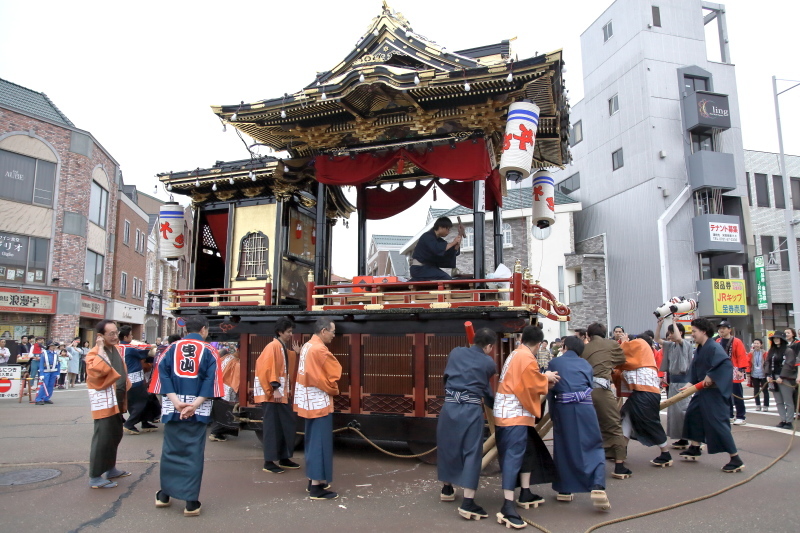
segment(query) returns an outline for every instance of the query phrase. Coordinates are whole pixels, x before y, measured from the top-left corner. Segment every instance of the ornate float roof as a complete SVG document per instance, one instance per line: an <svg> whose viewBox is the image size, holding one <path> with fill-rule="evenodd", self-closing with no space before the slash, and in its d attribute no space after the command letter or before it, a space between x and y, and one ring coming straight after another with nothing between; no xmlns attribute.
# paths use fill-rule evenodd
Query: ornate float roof
<svg viewBox="0 0 800 533"><path fill-rule="evenodd" d="M330 70L318 73L312 83L297 91L257 102L212 106L212 110L220 119L277 151L287 150L294 158L312 157L322 153L343 154L428 142L440 142L480 135L490 139L495 155L500 153L508 106L515 101L526 99L534 101L541 109L534 155L534 167L563 167L570 159L568 144L569 112L562 76L563 63L561 50L522 60L512 60L508 41L455 52L415 32L403 15L393 11L384 3L383 10L345 58Z"/></svg>
<svg viewBox="0 0 800 533"><path fill-rule="evenodd" d="M221 201L246 200L252 198L273 197L277 199L292 200L311 209L316 203L316 182L313 177L313 172L306 168L309 159L282 160L272 157L262 157L228 162L218 161L213 167L186 171L161 173L156 176L170 192L190 196L194 204L200 204ZM329 218L347 218L356 208L348 202L340 187L329 187L327 214Z"/></svg>

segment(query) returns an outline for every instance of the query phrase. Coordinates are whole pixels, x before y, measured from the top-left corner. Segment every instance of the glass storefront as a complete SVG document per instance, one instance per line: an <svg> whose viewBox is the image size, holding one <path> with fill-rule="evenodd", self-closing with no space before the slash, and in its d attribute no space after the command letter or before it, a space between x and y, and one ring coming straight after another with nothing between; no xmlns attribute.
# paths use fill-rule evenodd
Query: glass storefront
<svg viewBox="0 0 800 533"><path fill-rule="evenodd" d="M0 338L7 339L12 339L19 341L24 334L30 337L40 336L48 338L48 327L49 315L42 315L19 313L0 313Z"/></svg>
<svg viewBox="0 0 800 533"><path fill-rule="evenodd" d="M49 240L4 232L0 232L0 280L18 283L35 284L46 284L47 259Z"/></svg>

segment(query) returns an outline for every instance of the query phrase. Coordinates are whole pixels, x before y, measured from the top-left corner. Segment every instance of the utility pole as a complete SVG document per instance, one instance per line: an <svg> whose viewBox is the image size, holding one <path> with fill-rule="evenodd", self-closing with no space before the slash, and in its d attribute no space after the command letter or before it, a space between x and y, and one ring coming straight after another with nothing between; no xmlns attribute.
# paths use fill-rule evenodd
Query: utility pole
<svg viewBox="0 0 800 533"><path fill-rule="evenodd" d="M795 235L794 206L791 194L790 178L787 174L783 142L778 96L800 85L797 80L781 80L795 82L793 86L780 92L777 88L777 79L774 75L772 79L776 119L778 134L780 168L782 179L786 208L784 212L787 234L787 245L789 260L793 311L794 315L794 329L800 329L800 269L798 263L797 241Z"/></svg>

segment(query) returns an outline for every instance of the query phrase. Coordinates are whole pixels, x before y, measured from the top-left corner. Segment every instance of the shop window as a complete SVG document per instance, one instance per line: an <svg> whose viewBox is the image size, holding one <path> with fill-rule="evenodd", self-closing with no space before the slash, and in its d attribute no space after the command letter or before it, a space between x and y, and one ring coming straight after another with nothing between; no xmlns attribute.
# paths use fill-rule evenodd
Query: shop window
<svg viewBox="0 0 800 533"><path fill-rule="evenodd" d="M8 233L0 232L0 281L9 281L18 283L45 284L45 279L48 263L49 240Z"/></svg>
<svg viewBox="0 0 800 533"><path fill-rule="evenodd" d="M37 159L0 149L0 197L10 200L52 207L55 187L56 164L50 162Z"/></svg>
<svg viewBox="0 0 800 533"><path fill-rule="evenodd" d="M123 240L123 244L128 245L129 245L130 233L130 222L127 220L124 221Z"/></svg>
<svg viewBox="0 0 800 533"><path fill-rule="evenodd" d="M122 272L121 274L120 287L119 292L120 296L126 296L127 292L128 276L126 272Z"/></svg>
<svg viewBox="0 0 800 533"><path fill-rule="evenodd" d="M104 229L106 225L108 198L108 192L96 182L92 181L91 190L89 212L89 220Z"/></svg>
<svg viewBox="0 0 800 533"><path fill-rule="evenodd" d="M9 339L15 339L18 343L22 336L28 336L32 338L37 336L49 338L47 325L50 315L41 315L30 313L0 313L0 338Z"/></svg>
<svg viewBox="0 0 800 533"><path fill-rule="evenodd" d="M239 267L237 279L258 278L265 278L269 272L269 239L261 232L251 232L242 238L240 244L240 250Z"/></svg>
<svg viewBox="0 0 800 533"><path fill-rule="evenodd" d="M96 253L90 250L87 250L86 258L85 277L84 286L87 291L99 293L103 291L103 280L104 256Z"/></svg>

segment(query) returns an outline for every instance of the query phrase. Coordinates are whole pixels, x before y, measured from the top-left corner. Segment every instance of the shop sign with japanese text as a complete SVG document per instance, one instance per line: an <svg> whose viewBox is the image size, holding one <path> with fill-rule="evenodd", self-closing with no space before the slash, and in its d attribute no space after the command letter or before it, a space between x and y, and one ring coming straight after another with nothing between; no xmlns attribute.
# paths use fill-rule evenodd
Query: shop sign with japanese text
<svg viewBox="0 0 800 533"><path fill-rule="evenodd" d="M709 222L710 237L710 241L715 242L740 243L739 224L729 224L714 222Z"/></svg>
<svg viewBox="0 0 800 533"><path fill-rule="evenodd" d="M747 315L747 309L745 281L740 279L712 279L712 289L714 304L714 315Z"/></svg>
<svg viewBox="0 0 800 533"><path fill-rule="evenodd" d="M18 291L0 290L0 311L11 312L34 313L51 314L55 312L55 294L50 292L40 291Z"/></svg>
<svg viewBox="0 0 800 533"><path fill-rule="evenodd" d="M105 302L83 296L81 299L81 308L80 315L86 317L103 319L105 316Z"/></svg>

